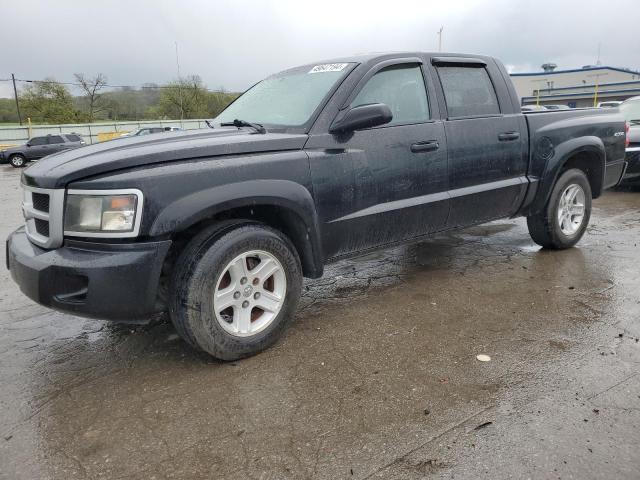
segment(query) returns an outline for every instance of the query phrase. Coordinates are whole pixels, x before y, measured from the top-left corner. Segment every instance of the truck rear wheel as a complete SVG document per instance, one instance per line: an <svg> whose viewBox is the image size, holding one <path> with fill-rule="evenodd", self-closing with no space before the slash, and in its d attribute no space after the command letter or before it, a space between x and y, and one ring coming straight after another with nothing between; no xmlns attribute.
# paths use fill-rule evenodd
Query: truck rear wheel
<svg viewBox="0 0 640 480"><path fill-rule="evenodd" d="M195 237L187 246L178 259L171 283L169 308L171 318L179 334L189 343L222 360L233 360L258 353L275 343L290 321L298 303L302 282L301 264L296 251L289 239L277 231L262 225L244 223L221 231L214 228Z"/></svg>
<svg viewBox="0 0 640 480"><path fill-rule="evenodd" d="M563 249L572 247L581 239L589 223L592 203L592 194L589 182L584 172L578 169L571 169L561 174L556 183L546 206L540 213L527 217L527 223L530 235L535 242L545 248L554 249Z"/></svg>

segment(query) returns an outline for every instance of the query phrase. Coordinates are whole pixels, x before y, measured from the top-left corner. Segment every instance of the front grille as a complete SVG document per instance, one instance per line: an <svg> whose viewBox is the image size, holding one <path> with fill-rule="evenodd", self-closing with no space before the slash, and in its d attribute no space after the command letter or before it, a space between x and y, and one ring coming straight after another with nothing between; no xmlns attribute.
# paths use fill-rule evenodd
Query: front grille
<svg viewBox="0 0 640 480"><path fill-rule="evenodd" d="M26 233L30 241L36 245L45 248L57 248L62 244L63 238L63 226L62 226L64 202L64 189L45 189L32 187L23 185L24 193L22 207L26 223Z"/></svg>
<svg viewBox="0 0 640 480"><path fill-rule="evenodd" d="M32 199L33 209L44 212L49 213L50 203L50 198L48 194L32 192Z"/></svg>
<svg viewBox="0 0 640 480"><path fill-rule="evenodd" d="M41 235L45 237L49 237L50 234L49 229L49 222L46 220L38 219L34 219L35 223L36 232L40 235Z"/></svg>

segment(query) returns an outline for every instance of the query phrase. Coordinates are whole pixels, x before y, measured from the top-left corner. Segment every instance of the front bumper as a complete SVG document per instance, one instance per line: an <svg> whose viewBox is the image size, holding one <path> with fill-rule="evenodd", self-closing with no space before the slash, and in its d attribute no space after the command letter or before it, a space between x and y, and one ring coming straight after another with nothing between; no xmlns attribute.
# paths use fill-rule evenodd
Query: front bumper
<svg viewBox="0 0 640 480"><path fill-rule="evenodd" d="M28 240L23 227L9 235L6 248L6 261L12 277L23 293L36 302L54 309L87 317L110 320L137 320L146 318L164 308L156 299L162 267L171 241L122 244L113 244L67 241L58 249L46 250L34 245Z"/></svg>

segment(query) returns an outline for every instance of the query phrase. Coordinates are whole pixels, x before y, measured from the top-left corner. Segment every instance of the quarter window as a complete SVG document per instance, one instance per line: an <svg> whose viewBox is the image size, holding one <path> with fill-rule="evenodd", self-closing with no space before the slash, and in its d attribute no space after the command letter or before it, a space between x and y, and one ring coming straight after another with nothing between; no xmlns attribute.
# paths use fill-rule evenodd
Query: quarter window
<svg viewBox="0 0 640 480"><path fill-rule="evenodd" d="M440 79L444 92L449 117L455 117L478 116L499 114L500 110L495 90L488 74L485 68L452 66L437 67Z"/></svg>
<svg viewBox="0 0 640 480"><path fill-rule="evenodd" d="M374 75L365 85L351 104L352 107L375 103L384 103L390 108L394 118L388 125L418 123L426 121L430 119L429 108L424 81L420 66L394 66L383 69Z"/></svg>

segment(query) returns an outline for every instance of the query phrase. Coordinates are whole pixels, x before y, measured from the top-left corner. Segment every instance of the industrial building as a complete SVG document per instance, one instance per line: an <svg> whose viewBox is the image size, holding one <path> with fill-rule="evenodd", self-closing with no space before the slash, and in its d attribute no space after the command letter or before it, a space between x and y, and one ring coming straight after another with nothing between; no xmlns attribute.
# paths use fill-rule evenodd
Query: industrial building
<svg viewBox="0 0 640 480"><path fill-rule="evenodd" d="M595 65L589 65L578 69L564 70L556 70L556 64L544 64L541 72L525 73L512 73L511 77L522 104L562 104L571 107L591 107L600 102L614 100L624 100L633 96L640 95L640 72L624 68Z"/></svg>

